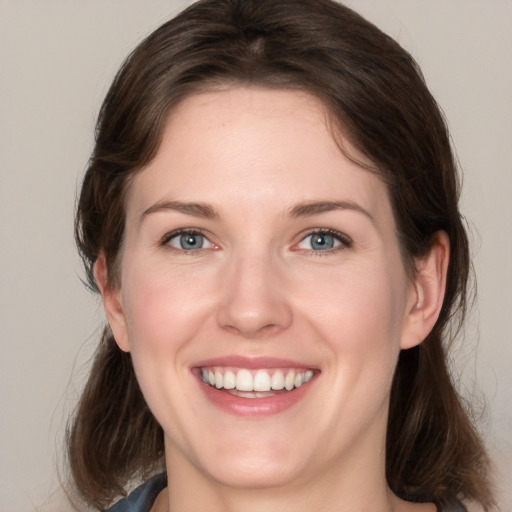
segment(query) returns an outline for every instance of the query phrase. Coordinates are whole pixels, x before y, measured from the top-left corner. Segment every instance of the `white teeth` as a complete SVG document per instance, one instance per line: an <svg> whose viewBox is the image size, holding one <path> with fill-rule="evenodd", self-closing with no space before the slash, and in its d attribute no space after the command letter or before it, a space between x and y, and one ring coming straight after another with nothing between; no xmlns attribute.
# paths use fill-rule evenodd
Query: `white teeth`
<svg viewBox="0 0 512 512"><path fill-rule="evenodd" d="M223 379L224 381L223 374L218 370L216 370L215 373L215 387L219 389L223 387Z"/></svg>
<svg viewBox="0 0 512 512"><path fill-rule="evenodd" d="M283 389L285 385L285 381L283 373L279 370L278 369L273 375L271 379L271 389L276 390L281 390Z"/></svg>
<svg viewBox="0 0 512 512"><path fill-rule="evenodd" d="M289 391L293 389L295 384L295 372L292 370L290 370L287 375L285 379L285 388Z"/></svg>
<svg viewBox="0 0 512 512"><path fill-rule="evenodd" d="M255 370L241 369L237 371L228 370L221 367L210 368L212 369L201 368L201 379L207 384L218 389L234 390L232 391L239 396L244 396L248 395L255 397L268 396L263 394L275 390L281 390L285 389L289 391L299 387L308 382L314 377L314 370L300 371L290 369L286 373L281 370L277 369L275 371L262 369L256 371L255 375L253 376Z"/></svg>
<svg viewBox="0 0 512 512"><path fill-rule="evenodd" d="M254 391L270 391L271 387L271 379L268 373L263 370L259 370L255 376L253 383L253 387Z"/></svg>
<svg viewBox="0 0 512 512"><path fill-rule="evenodd" d="M251 373L247 370L243 369L238 371L236 379L236 389L240 391L253 391L253 379Z"/></svg>
<svg viewBox="0 0 512 512"><path fill-rule="evenodd" d="M227 371L224 376L224 388L227 389L234 389L236 385L236 377L234 373L230 371Z"/></svg>

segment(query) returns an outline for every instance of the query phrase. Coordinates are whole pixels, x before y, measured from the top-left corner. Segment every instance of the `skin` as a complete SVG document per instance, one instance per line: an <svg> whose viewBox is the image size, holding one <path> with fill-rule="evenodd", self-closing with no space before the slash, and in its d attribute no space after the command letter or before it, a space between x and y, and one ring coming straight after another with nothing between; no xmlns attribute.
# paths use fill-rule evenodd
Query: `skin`
<svg viewBox="0 0 512 512"><path fill-rule="evenodd" d="M421 342L435 323L442 303L449 252L447 236L439 232L427 257L415 263L418 270L414 278L407 274L401 255L386 187L379 178L356 165L339 150L322 104L308 93L249 88L232 88L188 97L170 115L157 156L132 182L126 200L126 233L120 260L120 286L109 286L104 256L99 257L95 270L109 321L120 349L131 352L137 376L148 404L164 430L169 486L158 498L153 511L199 510L222 511L383 511L436 510L432 504L415 505L401 501L390 492L385 481L384 450L390 388L398 353ZM279 414L242 418L220 410L199 391L201 385L190 369L200 360L227 355L284 357L318 370L302 400ZM206 236L202 250L182 250L173 232L181 228L201 230ZM330 229L342 234L335 247L326 251L312 249L310 233ZM344 207L316 213L305 211L298 215L296 206L318 202L343 202ZM203 211L161 206L175 201L206 204L216 215L205 216ZM341 140L350 153L362 159L346 140Z"/></svg>

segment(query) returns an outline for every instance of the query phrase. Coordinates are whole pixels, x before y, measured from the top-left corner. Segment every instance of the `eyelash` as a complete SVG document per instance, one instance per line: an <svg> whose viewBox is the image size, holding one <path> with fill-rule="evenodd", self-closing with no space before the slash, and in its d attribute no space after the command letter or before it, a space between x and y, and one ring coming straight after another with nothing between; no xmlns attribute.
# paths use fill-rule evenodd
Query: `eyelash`
<svg viewBox="0 0 512 512"><path fill-rule="evenodd" d="M353 243L352 239L347 235L338 231L331 229L312 229L302 236L299 242L295 246L303 242L309 237L314 235L327 236L331 236L339 242L338 246L325 250L303 249L311 254L318 256L324 256L331 255L334 253L348 249L352 247Z"/></svg>
<svg viewBox="0 0 512 512"><path fill-rule="evenodd" d="M172 246L169 242L174 238L185 235L194 236L198 235L202 236L210 243L214 245L203 231L199 229L188 229L178 229L164 235L160 240L159 245L163 246L169 249L184 253L198 252L202 249L190 250L186 250L177 248Z"/></svg>
<svg viewBox="0 0 512 512"><path fill-rule="evenodd" d="M354 244L351 238L345 234L332 229L312 229L302 236L298 243L293 245L296 246L304 241L309 237L314 235L325 236L332 236L340 245L324 250L302 249L307 252L319 256L329 255L349 248ZM205 232L199 229L179 229L164 235L158 244L172 250L185 253L199 252L202 249L190 250L180 249L172 246L168 243L174 238L184 235L196 236L199 235L204 237L209 243L214 245L205 233Z"/></svg>

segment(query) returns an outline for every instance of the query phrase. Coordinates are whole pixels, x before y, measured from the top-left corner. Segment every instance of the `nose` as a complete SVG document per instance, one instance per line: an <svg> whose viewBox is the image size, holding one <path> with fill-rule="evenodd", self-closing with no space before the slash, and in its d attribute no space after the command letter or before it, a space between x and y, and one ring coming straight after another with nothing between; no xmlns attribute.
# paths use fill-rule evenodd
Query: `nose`
<svg viewBox="0 0 512 512"><path fill-rule="evenodd" d="M291 325L293 316L291 305L287 299L285 281L277 263L273 264L270 257L248 257L229 262L229 269L223 274L221 298L217 312L217 323L224 329L249 339L255 339L268 335L274 334L286 329Z"/></svg>

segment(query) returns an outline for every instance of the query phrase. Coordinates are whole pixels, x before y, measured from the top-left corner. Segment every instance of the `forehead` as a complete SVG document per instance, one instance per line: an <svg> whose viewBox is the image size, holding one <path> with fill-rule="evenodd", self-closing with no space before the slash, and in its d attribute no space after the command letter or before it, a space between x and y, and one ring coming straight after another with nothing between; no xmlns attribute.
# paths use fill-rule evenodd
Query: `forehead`
<svg viewBox="0 0 512 512"><path fill-rule="evenodd" d="M253 87L237 87L192 95L181 102L169 115L160 147L154 159L135 179L129 194L138 204L138 208L147 208L153 202L164 199L173 200L213 202L221 205L251 202L255 208L264 204L284 205L306 200L355 200L369 206L379 206L383 197L387 202L387 189L380 179L347 157L347 153L357 161L365 162L365 158L337 131L324 104L317 98L305 92L288 90L272 90Z"/></svg>

